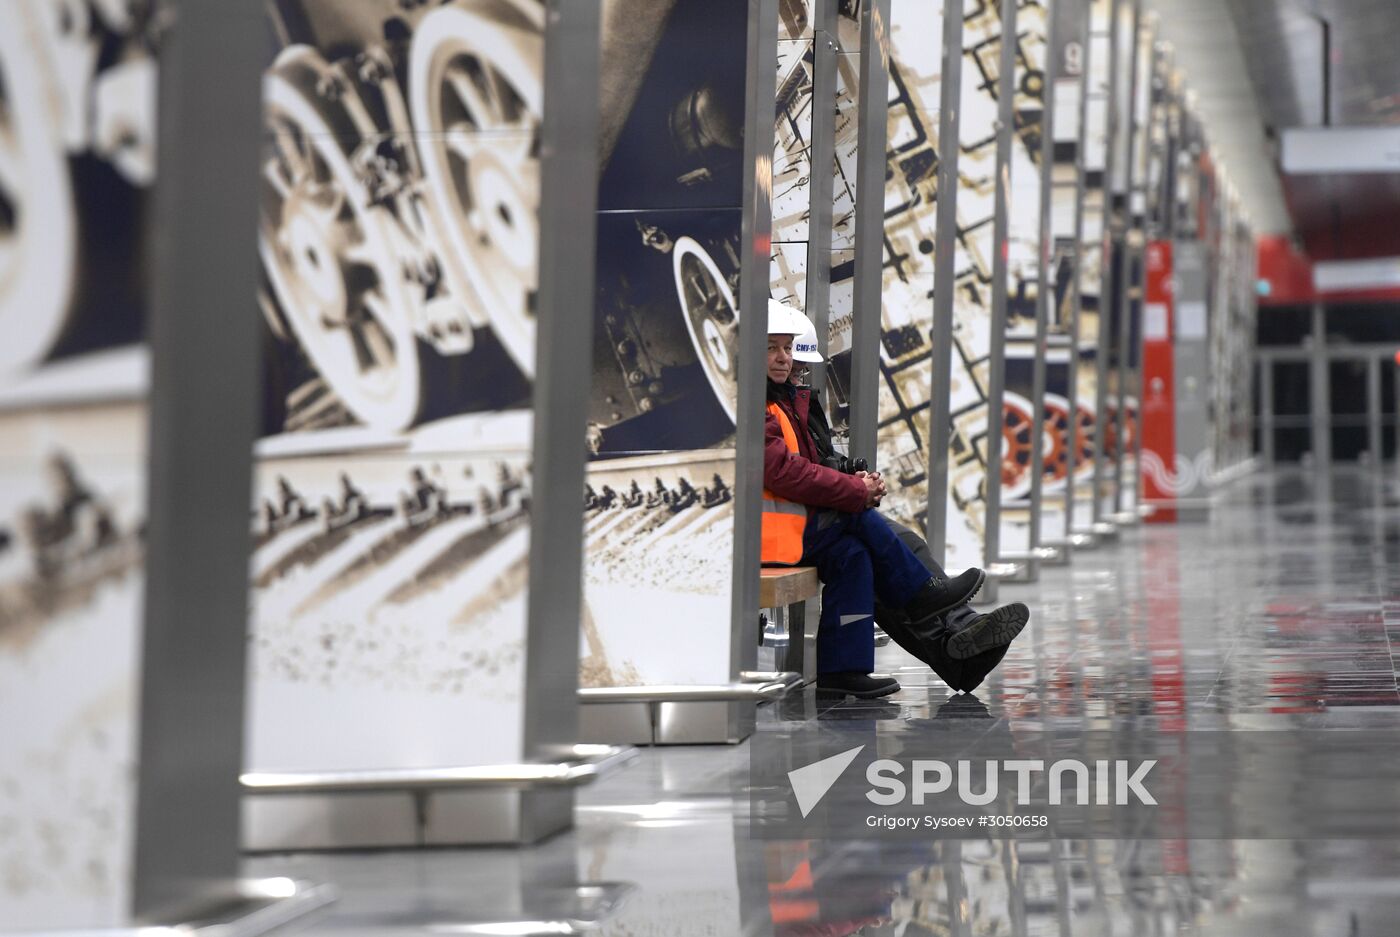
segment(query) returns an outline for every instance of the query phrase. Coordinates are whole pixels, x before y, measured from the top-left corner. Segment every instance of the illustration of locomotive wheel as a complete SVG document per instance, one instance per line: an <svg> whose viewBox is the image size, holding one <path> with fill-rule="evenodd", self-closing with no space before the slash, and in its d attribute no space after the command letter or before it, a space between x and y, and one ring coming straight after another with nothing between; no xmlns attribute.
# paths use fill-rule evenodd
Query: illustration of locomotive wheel
<svg viewBox="0 0 1400 937"><path fill-rule="evenodd" d="M460 0L426 15L415 32L409 58L408 94L436 226L447 245L449 275L463 300L473 305L479 323L487 322L516 365L530 375L533 371L539 240L538 211L540 199L539 140L542 116L543 25L541 5L499 0Z"/></svg>
<svg viewBox="0 0 1400 937"><path fill-rule="evenodd" d="M1067 406L1047 399L1044 414L1045 436L1049 446L1044 456L1044 470L1046 479L1051 482L1064 483L1068 476L1069 464L1069 415Z"/></svg>
<svg viewBox="0 0 1400 937"><path fill-rule="evenodd" d="M1124 431L1122 443L1125 453L1136 453L1138 426L1138 402L1136 398L1127 398L1126 407L1126 413L1124 417Z"/></svg>
<svg viewBox="0 0 1400 937"><path fill-rule="evenodd" d="M1077 418L1075 422L1074 443L1075 447L1075 471L1077 476L1092 475L1094 468L1094 449L1093 444L1095 417L1092 411L1082 405L1077 408Z"/></svg>
<svg viewBox="0 0 1400 937"><path fill-rule="evenodd" d="M1006 401L1003 407L1003 453L1001 473L1001 482L1004 495L1009 498L1020 498L1030 489L1030 471L1035 441L1033 437L1033 415L1016 402Z"/></svg>
<svg viewBox="0 0 1400 937"><path fill-rule="evenodd" d="M50 111L55 97L44 76L40 59L42 48L25 27L25 12L19 9L16 21L0 29L0 336L0 372L16 370L40 361L64 332L72 302L78 258L77 225L72 185L61 139L60 117Z"/></svg>
<svg viewBox="0 0 1400 937"><path fill-rule="evenodd" d="M1118 403L1112 398L1106 403L1105 421L1103 437L1103 456L1107 461L1112 462L1116 460L1118 453L1117 420L1118 414Z"/></svg>
<svg viewBox="0 0 1400 937"><path fill-rule="evenodd" d="M673 264L676 287L686 326L697 356L717 402L730 421L736 420L738 389L736 366L737 362L739 313L733 294L725 278L707 251L693 238L682 236L675 241Z"/></svg>
<svg viewBox="0 0 1400 937"><path fill-rule="evenodd" d="M334 81L322 56L310 47L288 47L264 80L264 123L271 144L262 175L260 251L268 279L297 341L330 387L357 418L376 428L393 431L408 427L418 415L423 397L419 351L410 320L403 276L392 247L391 219L384 208L374 206L350 158L361 137L347 113L322 93Z"/></svg>

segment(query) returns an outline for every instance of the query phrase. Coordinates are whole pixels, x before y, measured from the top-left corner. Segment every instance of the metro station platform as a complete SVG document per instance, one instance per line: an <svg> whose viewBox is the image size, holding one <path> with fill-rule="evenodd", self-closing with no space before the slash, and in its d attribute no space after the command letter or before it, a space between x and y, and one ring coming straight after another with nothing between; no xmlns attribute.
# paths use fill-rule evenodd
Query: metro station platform
<svg viewBox="0 0 1400 937"><path fill-rule="evenodd" d="M1002 601L1025 601L1033 610L1032 624L976 696L955 694L895 645L879 650L878 668L896 674L904 689L890 699L829 705L806 693L760 711L758 732L742 746L648 748L632 768L582 791L574 830L534 848L269 856L248 860L247 872L334 882L342 899L301 931L312 935L353 933L690 935L1149 935L1391 935L1400 909L1400 820L1374 807L1368 782L1355 782L1351 801L1335 802L1338 776L1384 779L1395 750L1385 741L1400 712L1396 639L1400 639L1400 500L1394 475L1335 469L1329 474L1278 471L1247 477L1218 493L1208 523L1134 527L1066 567L1045 569L1035 585L1004 586ZM1140 839L1034 837L995 831L966 838L775 839L756 830L750 757L821 733L888 751L910 748L949 725L1016 746L1052 722L1059 729L1117 737L1266 733L1289 751L1288 771L1274 779L1271 830L1246 838L1202 834L1189 815L1209 766L1197 762L1186 776L1186 809ZM1235 791L1239 811L1251 810L1247 779Z"/></svg>

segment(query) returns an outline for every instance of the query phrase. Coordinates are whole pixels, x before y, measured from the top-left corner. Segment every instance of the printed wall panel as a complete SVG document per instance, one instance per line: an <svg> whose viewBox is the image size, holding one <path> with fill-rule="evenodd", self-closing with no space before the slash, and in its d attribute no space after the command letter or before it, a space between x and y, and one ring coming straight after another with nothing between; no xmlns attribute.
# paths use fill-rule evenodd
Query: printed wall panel
<svg viewBox="0 0 1400 937"><path fill-rule="evenodd" d="M1142 325L1146 274L1145 253L1150 221L1149 198L1151 191L1150 172L1156 25L1155 16L1145 15L1140 18L1137 35L1130 152L1132 163L1129 203L1130 224L1127 237L1129 279L1125 287L1128 321L1123 358L1126 368L1126 379L1117 399L1109 401L1116 417L1112 433L1106 435L1106 444L1118 459L1119 495L1117 510L1136 516L1139 498L1139 481L1137 461L1142 380Z"/></svg>
<svg viewBox="0 0 1400 937"><path fill-rule="evenodd" d="M1000 12L994 3L979 3L964 11L961 89L960 150L954 288L951 384L949 388L949 465L945 565L952 570L986 566L987 482L987 435L995 429L988 409L990 357L992 350L992 274L995 251L994 226L996 208L998 100L1002 35Z"/></svg>
<svg viewBox="0 0 1400 937"><path fill-rule="evenodd" d="M129 922L133 897L148 451L149 354L145 339L151 293L147 273L152 241L148 234L155 174L157 54L146 33L150 11L139 5L101 15L84 7L82 29L67 28L52 4L11 0L0 12L0 740L0 929L110 928ZM116 130L130 132L124 146Z"/></svg>
<svg viewBox="0 0 1400 937"><path fill-rule="evenodd" d="M1019 554L1031 550L1031 476L1034 447L1041 444L1033 435L1036 319L1042 286L1040 281L1044 143L1047 84L1048 19L1047 4L1038 0L1018 0L1017 18L1014 120L1011 152L1007 268L1006 370L1002 414L1003 451L1000 469L1001 499L1001 550Z"/></svg>
<svg viewBox="0 0 1400 937"><path fill-rule="evenodd" d="M831 248L828 327L828 412L837 446L845 453L848 444L855 298L855 218L857 187L860 71L859 31L860 3L841 0L837 15L836 91L831 229L830 242Z"/></svg>
<svg viewBox="0 0 1400 937"><path fill-rule="evenodd" d="M260 247L267 386L257 464L251 577L253 630L247 764L256 770L316 770L512 763L522 760L525 604L529 547L535 319L539 282L540 133L544 105L544 3L453 3L409 8L383 0L346 5L328 0L269 0L272 47L265 75ZM660 184L639 170L639 186Z"/></svg>
<svg viewBox="0 0 1400 937"><path fill-rule="evenodd" d="M1114 0L1111 25L1110 154L1111 169L1106 187L1106 273L1103 301L1104 314L1100 337L1103 380L1096 409L1101 415L1097 428L1096 519L1107 520L1117 514L1120 497L1119 459L1117 442L1118 414L1129 376L1124 330L1132 331L1129 286L1135 262L1130 243L1132 221L1130 209L1133 162L1133 135L1138 27L1137 4L1131 0Z"/></svg>
<svg viewBox="0 0 1400 937"><path fill-rule="evenodd" d="M1104 291L1111 255L1107 241L1109 117L1111 102L1111 23L1113 0L1089 0L1088 72L1083 133L1084 182L1082 200L1079 312L1077 321L1075 386L1073 398L1076 424L1083 426L1083 442L1076 445L1084 459L1076 461L1073 478L1075 507L1072 523L1074 532L1091 532L1099 506L1098 493L1094 487L1098 456L1095 444L1102 378L1107 362L1101 360L1101 330L1110 327L1104 316L1106 301Z"/></svg>
<svg viewBox="0 0 1400 937"><path fill-rule="evenodd" d="M772 260L770 270L770 293L774 298L805 313L807 309L808 283L808 256L812 202L812 145L816 58L812 11L808 3L796 1L780 5L779 43L777 48L778 88L773 173Z"/></svg>
<svg viewBox="0 0 1400 937"><path fill-rule="evenodd" d="M1246 462L1252 454L1253 364L1252 360L1257 296L1255 289L1255 253L1252 236L1243 218L1238 196L1232 191L1223 204L1220 266L1217 306L1219 310L1210 335L1212 345L1211 376L1213 390L1214 438L1213 464L1217 473L1229 471Z"/></svg>
<svg viewBox="0 0 1400 937"><path fill-rule="evenodd" d="M585 687L660 684L716 684L732 680L730 642L734 543L735 429L743 188L743 137L748 25L748 4L679 0L640 38L634 24L605 23L604 49L626 25L639 75L634 99L603 102L604 121L620 125L615 147L606 156L599 189L597 278L589 434L591 457L585 508L585 597L580 684ZM809 41L798 36L785 51L786 87L800 113L802 86L811 80L805 61ZM786 203L778 209L786 238L797 237L803 214ZM796 7L785 5L780 18L789 36L807 31ZM781 131L800 168L802 118ZM637 54L637 41L651 50L649 57Z"/></svg>
<svg viewBox="0 0 1400 937"><path fill-rule="evenodd" d="M1043 544L1067 545L1074 506L1072 476L1082 467L1086 427L1072 403L1076 387L1077 355L1073 353L1079 318L1079 274L1082 249L1079 237L1082 218L1082 137L1087 56L1087 0L1054 0L1051 9L1054 40L1049 51L1053 94L1053 160L1049 175L1051 190L1050 300L1047 328L1048 361L1063 358L1063 365L1047 367L1044 407L1044 469L1041 529Z"/></svg>
<svg viewBox="0 0 1400 937"><path fill-rule="evenodd" d="M927 481L932 354L929 337L932 328L939 122L943 17L941 5L896 0L891 7L891 46L885 205L885 254L879 409L878 465L891 489L882 511L915 530L925 530L929 490Z"/></svg>

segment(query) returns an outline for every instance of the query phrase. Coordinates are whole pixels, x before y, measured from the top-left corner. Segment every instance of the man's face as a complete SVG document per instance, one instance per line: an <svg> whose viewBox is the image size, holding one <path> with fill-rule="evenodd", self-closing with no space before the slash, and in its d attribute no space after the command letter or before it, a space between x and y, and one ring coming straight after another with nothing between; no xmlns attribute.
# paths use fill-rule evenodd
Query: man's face
<svg viewBox="0 0 1400 937"><path fill-rule="evenodd" d="M768 377L776 383L781 384L786 383L792 370L793 364L792 352L795 336L786 334L770 334L768 338L767 355L767 365Z"/></svg>

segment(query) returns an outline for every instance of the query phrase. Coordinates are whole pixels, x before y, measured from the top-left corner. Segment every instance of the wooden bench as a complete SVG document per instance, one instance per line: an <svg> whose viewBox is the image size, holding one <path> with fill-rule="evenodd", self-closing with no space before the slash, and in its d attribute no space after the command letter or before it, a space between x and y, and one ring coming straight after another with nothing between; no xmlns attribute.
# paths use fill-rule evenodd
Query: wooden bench
<svg viewBox="0 0 1400 937"><path fill-rule="evenodd" d="M821 592L816 567L766 567L761 570L760 597L760 608L770 608L785 607L817 597Z"/></svg>
<svg viewBox="0 0 1400 937"><path fill-rule="evenodd" d="M764 567L761 571L759 609L773 609L775 614L774 624L786 630L788 640L785 651L780 652L777 662L777 670L800 673L807 682L815 678L815 634L807 635L805 608L806 602L819 596L821 587L815 567Z"/></svg>

